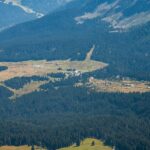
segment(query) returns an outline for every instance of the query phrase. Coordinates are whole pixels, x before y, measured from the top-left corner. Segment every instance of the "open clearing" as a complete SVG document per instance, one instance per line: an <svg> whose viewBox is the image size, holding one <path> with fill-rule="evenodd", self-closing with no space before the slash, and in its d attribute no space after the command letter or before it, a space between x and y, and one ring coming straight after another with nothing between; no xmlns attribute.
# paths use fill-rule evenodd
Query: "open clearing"
<svg viewBox="0 0 150 150"><path fill-rule="evenodd" d="M31 82L27 84L24 85L23 88L18 89L18 90L7 87L5 88L7 88L15 94L11 97L10 96L10 100L11 98L12 100L27 94L31 93L35 91L40 91L40 89L41 91L40 86L45 84L49 82L50 81L35 81Z"/></svg>
<svg viewBox="0 0 150 150"><path fill-rule="evenodd" d="M52 80L48 76L48 74L54 73L52 74L61 73L62 73L68 76L70 75L77 76L87 72L91 72L99 69L103 69L105 67L109 65L107 64L102 62L91 60L91 57L93 52L95 48L95 46L93 46L87 54L86 59L82 61L59 60L55 61L48 61L44 60L38 61L33 61L13 62L0 62L0 66L5 66L9 69L4 70L0 72L0 86L2 86L13 92L15 94L9 99L15 99L24 95L40 90L40 86L45 84ZM31 82L25 85L24 86L24 87L17 90L9 87L5 85L4 81L17 77L31 77L33 76L42 76L47 77L49 78L48 82L47 80L43 81L37 81Z"/></svg>
<svg viewBox="0 0 150 150"><path fill-rule="evenodd" d="M89 138L85 139L85 140L81 142L80 146L78 147L75 145L73 145L69 147L58 149L61 150L112 150L112 148L108 146L105 146L102 141L92 138ZM2 146L1 145L0 150L31 150L31 146L24 145L26 146ZM34 146L34 149L37 150L46 150L45 148L41 148L41 147ZM91 144L94 142L94 145Z"/></svg>
<svg viewBox="0 0 150 150"><path fill-rule="evenodd" d="M52 78L47 75L49 74L53 74L62 73L66 75L66 77L71 76L78 76L85 73L89 72L93 72L93 71L102 69L108 66L108 64L90 59L95 48L95 46L93 46L87 54L85 60L81 61L60 60L50 61L43 60L39 61L34 61L12 62L0 62L0 66L5 66L9 69L4 70L0 72L0 86L3 86L15 94L9 98L11 99L15 99L24 95L31 93L35 91L41 91L40 86L45 84L51 81L53 81L57 80L56 78ZM76 83L76 85L74 86L86 86L93 90L94 90L98 92L108 92L133 93L137 92L141 93L150 92L150 82L143 81L125 80L105 80L95 79L91 77L88 82L84 85L81 83ZM49 80L39 81L34 81L29 83L25 85L21 88L17 90L9 87L5 85L4 81L17 77L33 77L31 76L36 76L47 77L48 79Z"/></svg>
<svg viewBox="0 0 150 150"><path fill-rule="evenodd" d="M102 141L96 139L88 138L86 139L82 142L81 143L79 147L75 146L77 145L72 145L72 146L60 149L58 150L112 150L112 148L104 145ZM94 144L92 147L92 142L94 142Z"/></svg>
<svg viewBox="0 0 150 150"><path fill-rule="evenodd" d="M105 67L109 65L107 64L102 62L91 60L91 57L93 52L95 48L95 46L93 46L90 51L91 52L88 52L86 59L82 61L74 61L66 60L48 61L44 60L40 61L32 61L14 62L0 62L0 66L4 66L8 67L8 69L0 72L0 82L16 77L30 77L35 75L38 76L46 76L47 74L54 73L63 73L68 74L72 73L76 74L80 74L88 72L91 72L99 69L103 69Z"/></svg>
<svg viewBox="0 0 150 150"><path fill-rule="evenodd" d="M59 78L55 78L49 77L48 80L38 81L32 81L24 85L22 88L18 89L14 89L10 87L5 85L4 83L0 83L0 86L2 86L6 88L10 91L13 92L13 96L9 97L9 99L14 100L17 98L21 97L21 96L29 94L36 91L40 91L43 90L39 87L50 82L51 80L51 82L60 81L60 80Z"/></svg>
<svg viewBox="0 0 150 150"><path fill-rule="evenodd" d="M137 93L135 92L141 93L150 92L150 82L142 81L126 80L102 80L96 79L92 77L93 78L90 78L88 83L87 85L92 89L97 91L98 92L112 92L129 93Z"/></svg>
<svg viewBox="0 0 150 150"><path fill-rule="evenodd" d="M1 145L0 150L31 150L31 146L25 146L27 145L23 146L2 146ZM35 146L34 149L37 150L47 150L40 147Z"/></svg>

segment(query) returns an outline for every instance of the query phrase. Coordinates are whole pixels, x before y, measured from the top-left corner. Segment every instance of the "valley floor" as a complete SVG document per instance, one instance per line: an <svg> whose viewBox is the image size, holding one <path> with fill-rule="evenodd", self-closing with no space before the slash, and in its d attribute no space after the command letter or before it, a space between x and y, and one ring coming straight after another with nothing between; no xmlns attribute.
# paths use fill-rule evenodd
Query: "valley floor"
<svg viewBox="0 0 150 150"><path fill-rule="evenodd" d="M0 66L4 66L8 69L0 71L0 86L2 86L6 88L14 94L9 98L14 100L19 97L29 94L33 92L42 90L40 87L43 85L47 84L51 81L53 82L58 80L54 78L49 77L49 74L63 74L65 75L64 79L66 79L69 77L80 76L83 74L93 72L97 70L100 70L110 65L99 61L91 60L91 57L93 52L95 48L95 46L93 46L87 54L85 60L81 61L60 60L50 61L43 60L39 61L35 61L13 62L0 62ZM122 93L143 93L150 92L150 82L146 81L139 81L128 79L119 80L117 79L113 80L109 79L102 80L98 79L93 78L95 77L90 77L86 83L87 84L80 83L76 83L75 86L80 86L87 87L97 92ZM22 87L19 89L15 89L10 87L5 84L6 83L4 82L17 77L31 77L31 78L36 75L37 76L44 77L48 78L42 81L33 81L26 84Z"/></svg>

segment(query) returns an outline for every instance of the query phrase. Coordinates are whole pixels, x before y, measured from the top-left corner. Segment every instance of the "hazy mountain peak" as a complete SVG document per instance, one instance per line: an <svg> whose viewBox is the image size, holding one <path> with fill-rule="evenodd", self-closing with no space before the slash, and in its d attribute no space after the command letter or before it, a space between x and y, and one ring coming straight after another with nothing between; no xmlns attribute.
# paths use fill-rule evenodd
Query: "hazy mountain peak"
<svg viewBox="0 0 150 150"><path fill-rule="evenodd" d="M16 6L20 8L25 12L27 13L36 15L37 18L38 16L38 18L43 16L45 15L39 12L34 11L31 7L30 9L29 7L22 4L22 0L4 0L4 3L7 4L13 4L11 5Z"/></svg>
<svg viewBox="0 0 150 150"><path fill-rule="evenodd" d="M63 5L73 0L0 0L0 31L4 29L8 28L16 24L20 23L34 19L39 18L53 11Z"/></svg>
<svg viewBox="0 0 150 150"><path fill-rule="evenodd" d="M150 5L149 1L144 0L140 2L140 1L135 0L131 2L132 1L127 1L116 0L112 1L104 1L102 4L99 0L99 3L93 11L86 12L83 14L74 18L77 24L79 25L91 20L96 19L98 19L109 24L112 29L116 31L125 31L133 27L147 23L150 21L150 11L147 9L146 8L150 7Z"/></svg>
<svg viewBox="0 0 150 150"><path fill-rule="evenodd" d="M85 14L81 16L76 17L75 19L77 22L77 24L82 24L87 20L95 19L95 18L103 16L103 15L112 9L112 8L116 7L118 6L116 6L119 1L120 0L115 1L115 2L110 4L107 2L105 2L97 6L97 8L92 12L85 12Z"/></svg>

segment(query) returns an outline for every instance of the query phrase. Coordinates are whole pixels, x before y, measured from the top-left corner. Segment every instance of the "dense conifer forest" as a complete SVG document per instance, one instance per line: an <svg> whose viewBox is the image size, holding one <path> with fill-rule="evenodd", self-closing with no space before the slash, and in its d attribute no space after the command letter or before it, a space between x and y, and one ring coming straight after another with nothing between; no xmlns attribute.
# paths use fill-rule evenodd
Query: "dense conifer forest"
<svg viewBox="0 0 150 150"><path fill-rule="evenodd" d="M150 136L150 128L149 130L150 122L150 100L149 102L150 93L141 94L139 93L128 94L114 93L103 93L89 92L89 89L85 88L77 88L73 86L74 82L77 81L77 78L69 78L58 83L56 82L51 82L41 87L44 90L25 95L13 101L12 101L7 98L13 94L5 88L0 86L0 145L22 145L26 144L31 145L35 144L41 146L46 147L50 150L54 150L58 148L65 147L82 140L87 137L94 137L102 140L107 144L111 146L115 145L118 150L148 150L150 146L149 140ZM16 82L16 86L21 85ZM16 79L14 79L13 84L14 85ZM27 81L23 77L23 81ZM59 88L55 89L59 84Z"/></svg>
<svg viewBox="0 0 150 150"><path fill-rule="evenodd" d="M117 150L150 150L150 92L141 93L97 92L85 86L75 86L76 83L87 83L90 77L103 80L120 80L127 79L144 83L150 83L150 14L149 10L150 4L147 0L135 1L127 0L76 0L60 8L41 18L13 26L5 30L0 31L0 60L1 64L26 61L52 61L61 61L65 60L72 61L78 61L85 60L87 54L94 44L95 48L91 56L91 61L99 61L109 65L105 68L76 76L71 75L67 77L64 72L56 74L43 74L47 77L25 75L29 77L19 75L12 68L12 72L17 74L15 78L9 77L8 80L1 79L0 86L0 145L36 145L45 147L49 150L54 150L71 145L75 143L78 145L85 138L90 137L100 139L106 144L111 146L115 146ZM29 83L41 82L46 81L30 93L28 92L18 96L14 91L18 91ZM0 65L0 73L7 69L4 65ZM20 6L22 1L19 0L19 5L15 6L12 3L8 5L14 7ZM0 0L0 5L6 5L5 1ZM34 69L41 66L31 66L30 70ZM71 65L69 69L75 69ZM28 85L24 90L28 91ZM24 6L17 10L23 9L24 12ZM36 13L33 11L29 9L31 13ZM3 74L8 76L7 72ZM73 70L78 72L81 70ZM14 96L16 98L10 99Z"/></svg>

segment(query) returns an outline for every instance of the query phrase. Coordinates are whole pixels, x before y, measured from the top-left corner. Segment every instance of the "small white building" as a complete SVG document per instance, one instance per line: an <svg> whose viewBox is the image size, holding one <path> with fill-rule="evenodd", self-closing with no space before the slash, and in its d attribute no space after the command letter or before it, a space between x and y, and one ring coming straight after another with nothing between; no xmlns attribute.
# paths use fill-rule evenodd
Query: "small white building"
<svg viewBox="0 0 150 150"><path fill-rule="evenodd" d="M75 70L74 74L76 75L74 76L80 76L81 74L81 73L79 70Z"/></svg>
<svg viewBox="0 0 150 150"><path fill-rule="evenodd" d="M90 77L89 80L89 82L92 82L94 79L94 77Z"/></svg>
<svg viewBox="0 0 150 150"><path fill-rule="evenodd" d="M116 147L114 145L112 150L116 150Z"/></svg>

